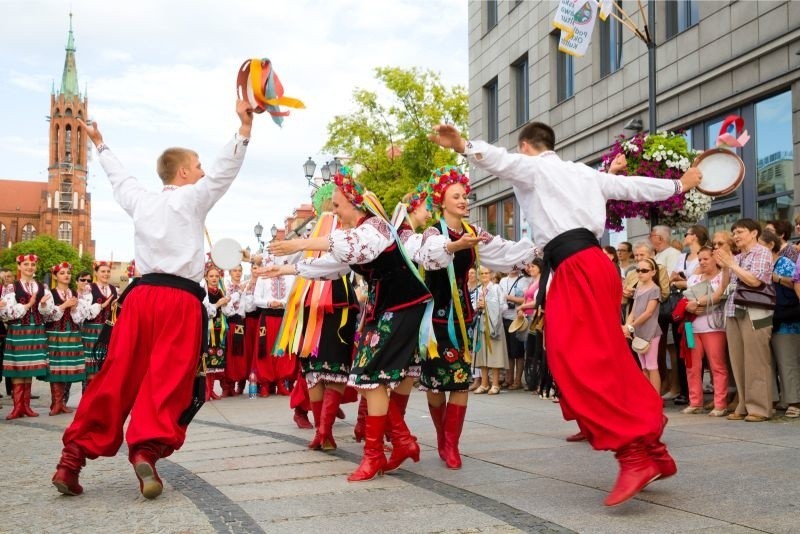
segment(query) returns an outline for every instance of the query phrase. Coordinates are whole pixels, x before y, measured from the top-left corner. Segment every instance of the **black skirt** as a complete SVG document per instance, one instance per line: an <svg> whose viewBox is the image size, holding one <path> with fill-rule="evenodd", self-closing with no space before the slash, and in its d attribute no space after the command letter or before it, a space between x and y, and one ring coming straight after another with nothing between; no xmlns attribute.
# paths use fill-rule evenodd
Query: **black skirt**
<svg viewBox="0 0 800 534"><path fill-rule="evenodd" d="M319 373L322 380L345 382L349 376L352 362L357 316L357 310L347 309L348 315L346 323L340 328L343 313L346 308L335 308L333 312L323 316L319 343L314 354L300 359L303 373ZM307 307L304 315L306 323L309 316L309 309Z"/></svg>
<svg viewBox="0 0 800 534"><path fill-rule="evenodd" d="M448 333L447 324L434 323L434 331L437 339L439 358L428 358L422 362L420 381L421 389L436 391L467 391L471 381L471 364L466 361L464 351L464 342L460 343L460 348L455 347ZM470 341L473 337L473 325L467 325L467 336ZM461 339L460 330L456 323L457 336ZM470 351L473 349L470 342Z"/></svg>

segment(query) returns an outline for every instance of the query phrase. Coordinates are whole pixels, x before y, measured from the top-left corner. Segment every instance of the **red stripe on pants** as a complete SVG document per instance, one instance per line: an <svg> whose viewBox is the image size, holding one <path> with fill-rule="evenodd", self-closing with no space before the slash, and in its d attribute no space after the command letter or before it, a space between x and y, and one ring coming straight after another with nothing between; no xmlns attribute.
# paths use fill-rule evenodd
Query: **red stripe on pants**
<svg viewBox="0 0 800 534"><path fill-rule="evenodd" d="M64 433L63 442L78 444L90 459L100 456L114 456L122 444L124 423L130 413L131 417L126 436L129 448L147 442L156 442L166 447L165 457L181 447L185 439L186 428L178 425L180 414L189 406L199 361L201 318L200 303L191 293L175 288L139 285L125 298L124 311L114 327L106 360L101 370L84 393L72 423Z"/></svg>
<svg viewBox="0 0 800 534"><path fill-rule="evenodd" d="M575 420L594 448L601 450L617 450L638 438L653 439L661 436L663 401L635 363L622 333L619 312L622 287L619 272L599 247L590 247L568 258L555 271L546 300L545 341L547 361L561 395L560 399L565 418Z"/></svg>

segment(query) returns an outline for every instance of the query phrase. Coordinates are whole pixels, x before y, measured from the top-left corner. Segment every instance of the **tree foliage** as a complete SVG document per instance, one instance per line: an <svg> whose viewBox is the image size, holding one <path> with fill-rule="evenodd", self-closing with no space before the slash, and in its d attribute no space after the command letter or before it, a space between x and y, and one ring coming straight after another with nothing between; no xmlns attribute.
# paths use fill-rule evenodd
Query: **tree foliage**
<svg viewBox="0 0 800 534"><path fill-rule="evenodd" d="M59 241L48 235L40 235L33 239L17 243L11 247L0 252L0 266L16 272L16 259L17 255L33 253L39 257L36 274L36 279L43 280L51 267L61 262L66 261L73 265L73 277L80 271L85 270L92 271L92 258L86 254L79 256L78 251L69 244Z"/></svg>
<svg viewBox="0 0 800 534"><path fill-rule="evenodd" d="M456 163L457 155L426 140L434 125L446 122L453 123L465 136L468 124L468 97L466 89L459 85L448 87L442 83L438 74L430 70L422 71L417 68L380 67L375 69L376 78L382 85L380 93L357 88L352 93L357 109L350 114L337 116L328 124L328 139L324 148L328 152L346 154L348 165L359 171L358 178L366 187L376 193L389 213L405 193L412 191L418 182L427 179L436 168Z"/></svg>

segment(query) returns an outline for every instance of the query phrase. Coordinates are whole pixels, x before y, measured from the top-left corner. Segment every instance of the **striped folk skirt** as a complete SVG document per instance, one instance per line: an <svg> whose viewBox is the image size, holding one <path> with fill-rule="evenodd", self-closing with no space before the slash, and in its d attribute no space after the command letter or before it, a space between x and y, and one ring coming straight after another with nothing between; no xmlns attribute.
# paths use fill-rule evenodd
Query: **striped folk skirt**
<svg viewBox="0 0 800 534"><path fill-rule="evenodd" d="M85 360L85 372L88 377L99 372L99 363L93 356L93 348L102 330L103 323L92 323L86 322L81 325L81 332L83 344Z"/></svg>
<svg viewBox="0 0 800 534"><path fill-rule="evenodd" d="M85 363L84 347L80 329L67 325L65 331L55 330L47 331L49 355L47 374L47 382L79 382L85 380Z"/></svg>
<svg viewBox="0 0 800 534"><path fill-rule="evenodd" d="M48 355L47 340L45 325L41 324L8 324L3 367L3 375L8 378L19 378L42 377L46 376Z"/></svg>

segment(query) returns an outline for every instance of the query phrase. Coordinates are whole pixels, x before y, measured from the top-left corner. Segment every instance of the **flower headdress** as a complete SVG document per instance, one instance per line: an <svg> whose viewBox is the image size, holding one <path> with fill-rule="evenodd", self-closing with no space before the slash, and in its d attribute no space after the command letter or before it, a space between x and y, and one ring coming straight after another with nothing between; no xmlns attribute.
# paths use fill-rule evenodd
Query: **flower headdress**
<svg viewBox="0 0 800 534"><path fill-rule="evenodd" d="M57 275L59 271L64 270L62 269L72 270L72 265L65 261L55 265L51 268L51 271L53 275Z"/></svg>
<svg viewBox="0 0 800 534"><path fill-rule="evenodd" d="M436 170L433 174L428 183L432 194L432 201L434 205L441 206L446 191L448 187L454 184L462 184L467 195L471 189L468 176L462 173L458 167L449 166Z"/></svg>
<svg viewBox="0 0 800 534"><path fill-rule="evenodd" d="M330 199L336 186L332 183L326 183L315 190L312 196L312 204L316 215L319 216L324 211L322 207L325 202Z"/></svg>
<svg viewBox="0 0 800 534"><path fill-rule="evenodd" d="M93 268L96 272L100 267L106 266L110 268L111 268L111 262L109 261L94 261L93 264Z"/></svg>
<svg viewBox="0 0 800 534"><path fill-rule="evenodd" d="M364 186L353 179L350 167L341 167L341 171L333 176L333 182L353 205L359 209L365 209L364 204L364 197L366 190Z"/></svg>
<svg viewBox="0 0 800 534"><path fill-rule="evenodd" d="M213 269L219 271L220 278L224 277L224 271L213 263L213 261L211 258L210 253L207 253L208 258L205 264L204 269L204 277L208 275L209 271Z"/></svg>
<svg viewBox="0 0 800 534"><path fill-rule="evenodd" d="M130 263L127 268L127 275L129 279L135 277L136 268L135 263L135 259L132 259Z"/></svg>
<svg viewBox="0 0 800 534"><path fill-rule="evenodd" d="M28 261L36 263L38 262L39 258L36 254L30 253L28 254L23 254L16 257L16 263L19 264L23 262Z"/></svg>
<svg viewBox="0 0 800 534"><path fill-rule="evenodd" d="M424 204L430 212L432 209L432 196L430 193L429 183L425 182L421 182L416 187L415 191L411 193L409 198L404 201L408 213L412 213L414 211L420 206Z"/></svg>

